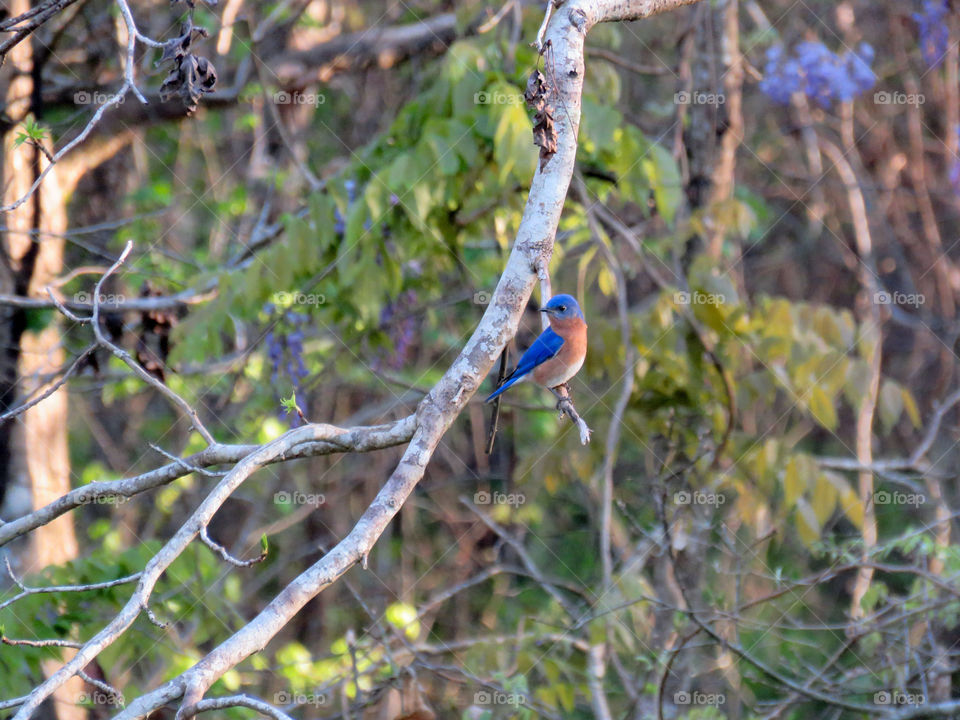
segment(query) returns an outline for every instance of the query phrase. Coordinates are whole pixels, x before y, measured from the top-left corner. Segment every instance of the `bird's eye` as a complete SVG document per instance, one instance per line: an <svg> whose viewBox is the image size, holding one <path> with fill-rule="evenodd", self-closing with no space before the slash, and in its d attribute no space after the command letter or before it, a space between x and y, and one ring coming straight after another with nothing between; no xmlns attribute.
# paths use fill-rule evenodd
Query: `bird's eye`
<svg viewBox="0 0 960 720"><path fill-rule="evenodd" d="M565 312L567 308L566 307L565 305L560 305L559 308L560 312Z"/></svg>

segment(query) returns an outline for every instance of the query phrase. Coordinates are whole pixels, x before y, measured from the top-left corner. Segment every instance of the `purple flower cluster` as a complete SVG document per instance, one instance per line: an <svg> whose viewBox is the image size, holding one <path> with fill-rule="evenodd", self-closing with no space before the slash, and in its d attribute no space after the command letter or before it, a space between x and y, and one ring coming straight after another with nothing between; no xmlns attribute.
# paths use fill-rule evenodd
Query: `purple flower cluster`
<svg viewBox="0 0 960 720"><path fill-rule="evenodd" d="M289 311L264 335L268 358L271 364L271 383L278 389L282 378L287 377L292 383L294 391L297 395L302 395L302 382L310 375L304 363L304 336L303 326L309 321L306 314ZM269 302L263 309L270 317L275 313L275 306ZM299 419L294 417L291 423L295 426L299 424Z"/></svg>
<svg viewBox="0 0 960 720"><path fill-rule="evenodd" d="M356 200L357 194L357 182L351 179L344 181L344 187L347 191L348 207ZM340 211L338 207L334 207L335 233L341 237L345 231L345 218Z"/></svg>
<svg viewBox="0 0 960 720"><path fill-rule="evenodd" d="M925 61L930 68L937 67L942 61L947 50L949 39L949 33L946 18L948 8L946 0L924 0L922 12L912 14L913 20L917 22L921 52Z"/></svg>
<svg viewBox="0 0 960 720"><path fill-rule="evenodd" d="M392 369L397 370L402 368L417 336L418 321L412 310L416 307L417 295L414 290L408 290L386 305L381 312L380 321L380 327L388 333L393 344L393 353L380 353L374 360L373 367L378 370L385 364Z"/></svg>
<svg viewBox="0 0 960 720"><path fill-rule="evenodd" d="M828 107L835 101L848 101L872 88L877 80L871 68L875 50L869 45L863 42L856 51L848 51L840 55L832 52L821 42L804 42L797 45L793 56L786 55L782 45L774 45L767 50L764 77L759 89L775 102L786 105L794 93L801 92L824 107Z"/></svg>

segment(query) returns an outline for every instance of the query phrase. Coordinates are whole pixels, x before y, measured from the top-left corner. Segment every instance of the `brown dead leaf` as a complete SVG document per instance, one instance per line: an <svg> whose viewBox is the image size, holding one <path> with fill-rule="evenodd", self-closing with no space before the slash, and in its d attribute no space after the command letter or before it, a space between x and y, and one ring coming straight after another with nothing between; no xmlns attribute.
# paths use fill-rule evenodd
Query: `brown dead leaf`
<svg viewBox="0 0 960 720"><path fill-rule="evenodd" d="M166 101L175 96L181 96L189 114L196 110L202 94L212 91L217 81L217 73L211 62L207 58L193 54L190 50L194 37L208 37L206 29L186 25L181 35L165 43L158 65L172 61L173 66L160 88L161 100Z"/></svg>
<svg viewBox="0 0 960 720"><path fill-rule="evenodd" d="M552 89L541 71L536 70L530 75L524 96L528 106L535 110L533 133L534 144L540 147L540 168L542 172L547 163L557 150L557 135L554 123L554 107L552 101Z"/></svg>

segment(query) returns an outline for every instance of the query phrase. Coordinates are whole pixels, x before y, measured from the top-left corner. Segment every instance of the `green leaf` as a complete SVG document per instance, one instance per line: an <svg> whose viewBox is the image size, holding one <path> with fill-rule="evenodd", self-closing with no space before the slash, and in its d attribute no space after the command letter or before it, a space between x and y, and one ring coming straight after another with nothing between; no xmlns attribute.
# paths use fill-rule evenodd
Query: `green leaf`
<svg viewBox="0 0 960 720"><path fill-rule="evenodd" d="M885 431L888 432L895 426L903 411L904 407L904 396L898 383L887 379L882 382L878 399L878 406L881 422Z"/></svg>
<svg viewBox="0 0 960 720"><path fill-rule="evenodd" d="M919 428L922 422L917 404L911 392L905 387L901 389L904 408L914 428Z"/></svg>
<svg viewBox="0 0 960 720"><path fill-rule="evenodd" d="M803 494L812 484L815 474L815 468L810 458L805 455L792 455L788 461L784 474L784 496L786 509L792 508Z"/></svg>
<svg viewBox="0 0 960 720"><path fill-rule="evenodd" d="M573 686L567 683L554 685L554 690L557 696L561 708L568 714L573 712L575 705L575 690Z"/></svg>
<svg viewBox="0 0 960 720"><path fill-rule="evenodd" d="M841 329L838 317L834 311L826 307L819 307L814 311L813 322L814 330L827 342L839 349L844 349L850 345L844 342L844 334Z"/></svg>
<svg viewBox="0 0 960 720"><path fill-rule="evenodd" d="M888 597L889 591L886 585L878 581L871 583L861 600L861 608L868 614L872 613L877 604Z"/></svg>
<svg viewBox="0 0 960 720"><path fill-rule="evenodd" d="M861 359L857 358L850 361L847 371L847 374L844 386L844 395L847 400L855 409L859 409L867 395L869 391L870 379L870 368L868 364Z"/></svg>
<svg viewBox="0 0 960 720"><path fill-rule="evenodd" d="M815 513L812 507L805 500L801 499L798 502L795 517L795 523L800 539L809 549L820 539L821 529Z"/></svg>
<svg viewBox="0 0 960 720"><path fill-rule="evenodd" d="M607 296L613 296L616 292L616 279L612 272L607 265L603 265L599 268L598 277L598 286L602 293Z"/></svg>
<svg viewBox="0 0 960 720"><path fill-rule="evenodd" d="M833 402L824 389L818 385L814 385L810 391L809 408L811 413L818 423L827 429L833 431L837 425L837 414Z"/></svg>
<svg viewBox="0 0 960 720"><path fill-rule="evenodd" d="M843 476L838 473L826 469L820 474L833 485L837 493L837 504L840 509L857 528L862 530L864 519L864 508L858 493Z"/></svg>
<svg viewBox="0 0 960 720"><path fill-rule="evenodd" d="M23 129L19 132L14 141L14 147L18 147L28 140L32 142L38 143L43 141L46 129L39 125L32 116L28 116L24 121L22 127Z"/></svg>
<svg viewBox="0 0 960 720"><path fill-rule="evenodd" d="M499 178L501 184L505 184L509 175L513 174L519 182L529 182L535 166L537 155L532 137L532 123L523 106L518 103L511 103L499 109L499 118L494 137L494 158L500 169ZM514 87L509 92L518 92Z"/></svg>
<svg viewBox="0 0 960 720"><path fill-rule="evenodd" d="M656 143L650 143L647 154L642 163L654 192L654 197L658 211L668 224L672 224L683 198L682 183L677 165L669 151Z"/></svg>
<svg viewBox="0 0 960 720"><path fill-rule="evenodd" d="M598 103L588 98L584 98L582 102L582 126L580 136L580 141L595 145L597 151L616 150L616 137L618 129L623 125L623 117L611 105Z"/></svg>
<svg viewBox="0 0 960 720"><path fill-rule="evenodd" d="M416 610L412 605L401 602L392 603L386 610L385 615L386 620L393 625L404 632L409 639L416 639L420 632L420 625Z"/></svg>
<svg viewBox="0 0 960 720"><path fill-rule="evenodd" d="M332 202L328 195L320 193L312 193L309 199L309 217L312 225L311 229L314 235L315 246L314 250L317 255L327 250L335 239L334 226L335 221Z"/></svg>
<svg viewBox="0 0 960 720"><path fill-rule="evenodd" d="M818 522L822 525L830 518L836 506L838 493L836 488L830 480L825 474L819 474L816 479L811 497L811 505Z"/></svg>
<svg viewBox="0 0 960 720"><path fill-rule="evenodd" d="M294 391L289 398L281 398L281 406L286 413L295 413L300 409L296 401L296 396Z"/></svg>

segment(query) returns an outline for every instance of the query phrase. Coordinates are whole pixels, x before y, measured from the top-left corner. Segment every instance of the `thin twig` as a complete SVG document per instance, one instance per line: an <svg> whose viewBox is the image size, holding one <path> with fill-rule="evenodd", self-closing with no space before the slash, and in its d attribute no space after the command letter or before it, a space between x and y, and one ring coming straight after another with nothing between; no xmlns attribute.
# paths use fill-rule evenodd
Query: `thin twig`
<svg viewBox="0 0 960 720"><path fill-rule="evenodd" d="M183 411L206 442L210 445L216 444L214 437L206 428L200 419L196 410L183 398L154 376L148 372L123 349L113 344L104 334L99 321L100 309L100 300L104 283L124 262L133 248L133 241L128 241L123 251L117 260L96 284L93 301L92 322L95 335L99 344L107 349L131 368L139 378L157 390Z"/></svg>
<svg viewBox="0 0 960 720"><path fill-rule="evenodd" d="M275 720L294 720L290 716L262 700L245 694L214 698L208 698L200 701L194 707L194 713L200 713L215 710L220 710L232 707L245 707L256 711Z"/></svg>
<svg viewBox="0 0 960 720"><path fill-rule="evenodd" d="M124 697L122 692L116 688L102 680L93 677L81 670L76 674L84 681L100 690L112 699L111 702L122 707L124 704Z"/></svg>
<svg viewBox="0 0 960 720"><path fill-rule="evenodd" d="M200 538L208 547L219 555L224 560L238 567L247 568L259 563L266 559L267 555L267 550L262 550L259 556L255 558L247 560L240 560L234 557L227 551L225 547L214 541L209 537L207 528L205 525L200 532Z"/></svg>
<svg viewBox="0 0 960 720"><path fill-rule="evenodd" d="M82 592L95 591L133 582L139 579L141 572L113 580L87 584L51 586L47 587L28 587L15 574L10 564L8 553L4 553L4 562L9 575L21 592L14 596L0 603L0 611L25 597L37 594L72 592Z"/></svg>
<svg viewBox="0 0 960 720"><path fill-rule="evenodd" d="M0 423L10 419L23 413L35 406L53 394L66 383L73 374L94 351L98 345L91 345L80 354L63 374L60 379L47 387L47 389L36 397L25 403L4 413L0 414Z"/></svg>
<svg viewBox="0 0 960 720"><path fill-rule="evenodd" d="M7 645L16 646L26 646L38 648L55 647L80 648L82 643L73 641L58 639L31 640L10 638L5 635L0 635L0 642Z"/></svg>

